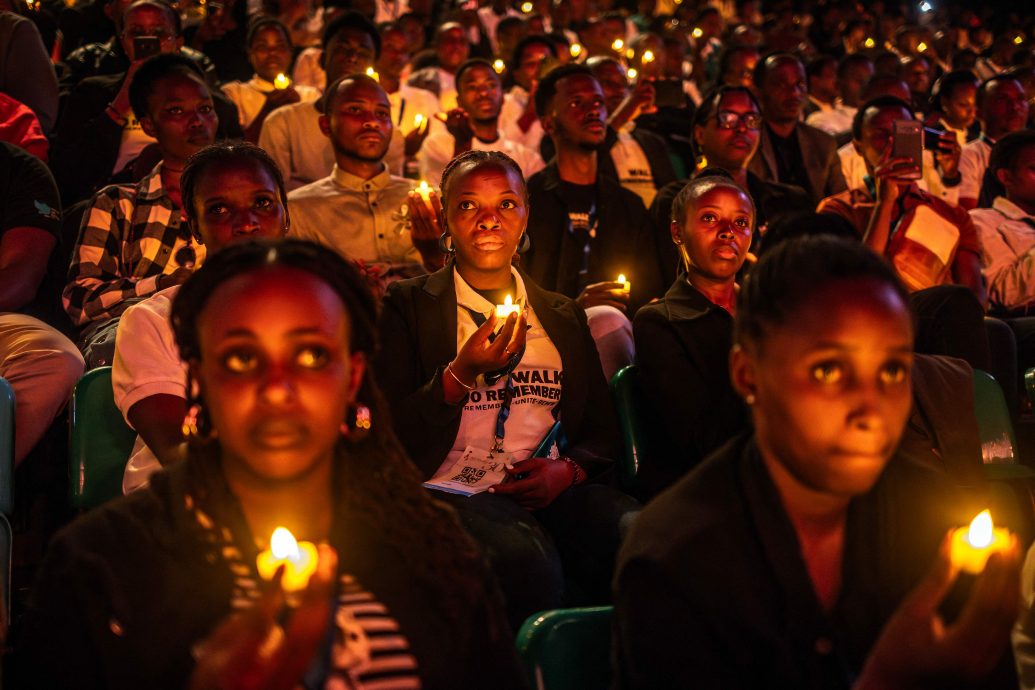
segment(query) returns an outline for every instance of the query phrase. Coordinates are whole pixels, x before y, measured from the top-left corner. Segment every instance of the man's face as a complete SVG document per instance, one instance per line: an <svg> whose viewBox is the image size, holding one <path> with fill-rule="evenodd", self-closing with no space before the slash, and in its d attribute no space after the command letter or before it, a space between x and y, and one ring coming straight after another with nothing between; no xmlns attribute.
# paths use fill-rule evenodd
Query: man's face
<svg viewBox="0 0 1035 690"><path fill-rule="evenodd" d="M997 80L988 85L983 97L981 109L985 133L992 138L996 138L1008 132L1024 128L1027 119L1029 105L1020 83L1013 79Z"/></svg>
<svg viewBox="0 0 1035 690"><path fill-rule="evenodd" d="M288 72L291 61L291 45L288 38L278 26L268 26L256 33L249 48L249 60L253 69L258 76L269 81L273 81L277 75Z"/></svg>
<svg viewBox="0 0 1035 690"><path fill-rule="evenodd" d="M339 31L331 38L323 55L324 68L327 74L327 80L328 84L345 75L359 73L365 73L368 68L372 68L374 63L376 50L373 37L359 28L346 27Z"/></svg>
<svg viewBox="0 0 1035 690"><path fill-rule="evenodd" d="M133 45L134 39L147 37L158 38L160 42L160 53L166 54L178 51L183 44L177 33L170 13L152 5L141 5L133 8L127 12L123 19L123 30L121 36L122 47L126 54L132 60L141 59L134 55Z"/></svg>
<svg viewBox="0 0 1035 690"><path fill-rule="evenodd" d="M875 66L870 62L852 63L845 72L844 76L839 80L838 84L843 104L853 107L860 105L862 90L873 75Z"/></svg>
<svg viewBox="0 0 1035 690"><path fill-rule="evenodd" d="M898 106L888 106L882 108L869 110L864 117L861 130L861 139L855 142L856 149L864 158L868 171L872 173L873 169L879 164L886 151L893 145L894 135L894 123L898 120L911 120L915 118L909 110Z"/></svg>
<svg viewBox="0 0 1035 690"><path fill-rule="evenodd" d="M605 62L594 68L594 74L602 89L608 114L615 112L628 93L628 79L624 68L613 62Z"/></svg>
<svg viewBox="0 0 1035 690"><path fill-rule="evenodd" d="M780 123L794 122L799 120L806 93L806 77L804 68L798 60L783 59L768 68L763 81L760 95L765 119Z"/></svg>
<svg viewBox="0 0 1035 690"><path fill-rule="evenodd" d="M557 81L557 90L548 113L544 119L544 130L554 138L556 142L571 144L590 149L597 148L603 141L606 134L606 108L604 104L604 95L600 85L592 76L576 74Z"/></svg>
<svg viewBox="0 0 1035 690"><path fill-rule="evenodd" d="M914 58L903 66L902 75L912 93L922 94L926 94L930 85L930 68L929 64L925 59L919 58Z"/></svg>
<svg viewBox="0 0 1035 690"><path fill-rule="evenodd" d="M738 49L730 58L725 72L722 76L723 83L732 86L741 86L753 89L753 73L760 56L756 49Z"/></svg>
<svg viewBox="0 0 1035 690"><path fill-rule="evenodd" d="M144 132L156 139L163 154L163 161L184 163L189 156L215 141L218 119L208 87L200 76L175 73L159 79L148 99L148 113L138 116Z"/></svg>
<svg viewBox="0 0 1035 690"><path fill-rule="evenodd" d="M495 121L499 115L502 98L501 86L499 77L492 68L481 65L465 69L457 85L458 95L458 104L469 116L474 121L484 123Z"/></svg>
<svg viewBox="0 0 1035 690"><path fill-rule="evenodd" d="M468 58L469 45L463 28L459 24L455 24L441 28L436 38L435 49L441 67L448 71L453 71Z"/></svg>
<svg viewBox="0 0 1035 690"><path fill-rule="evenodd" d="M406 36L401 30L392 29L382 35L382 45L380 58L378 59L376 69L379 74L386 75L393 78L398 79L409 61L410 57Z"/></svg>
<svg viewBox="0 0 1035 690"><path fill-rule="evenodd" d="M818 73L811 77L809 84L809 88L811 95L825 102L831 102L837 96L837 74L836 63L832 62L827 62Z"/></svg>
<svg viewBox="0 0 1035 690"><path fill-rule="evenodd" d="M536 80L540 65L547 59L553 57L553 53L546 45L536 43L527 46L523 51L520 60L512 74L515 81L526 90L530 90L532 83Z"/></svg>
<svg viewBox="0 0 1035 690"><path fill-rule="evenodd" d="M391 107L387 96L381 87L367 79L345 80L339 85L337 91L328 98L327 113L319 118L321 130L329 138L336 153L362 162L376 162L382 160L388 149L392 132Z"/></svg>

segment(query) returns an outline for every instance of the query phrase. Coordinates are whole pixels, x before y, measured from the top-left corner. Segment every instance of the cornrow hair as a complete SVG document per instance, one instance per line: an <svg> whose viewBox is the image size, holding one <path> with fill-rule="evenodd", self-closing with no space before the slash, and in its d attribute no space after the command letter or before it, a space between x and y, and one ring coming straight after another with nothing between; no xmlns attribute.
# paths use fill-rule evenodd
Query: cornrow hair
<svg viewBox="0 0 1035 690"><path fill-rule="evenodd" d="M343 303L348 319L351 352L366 354L367 364L357 398L370 408L373 424L367 437L350 441L341 438L335 448L335 485L340 509L364 523L379 526L379 540L408 555L414 565L412 576L437 595L430 602L450 622L463 620L474 603L499 594L485 583L486 565L479 551L461 527L452 509L434 500L421 485L424 479L395 436L388 405L376 385L371 363L376 346L376 303L358 269L339 255L313 243L295 239L236 242L212 254L182 286L173 303L171 318L176 342L182 356L194 368L201 359L199 318L215 290L232 277L279 267L288 267L311 274L333 290ZM218 433L207 442L188 443L188 461L216 467L221 458ZM490 621L499 631L506 622ZM204 391L196 402L204 404Z"/></svg>
<svg viewBox="0 0 1035 690"><path fill-rule="evenodd" d="M734 342L738 344L752 343L761 346L770 330L786 324L797 310L831 285L846 280L868 278L876 280L891 288L909 310L910 303L907 291L887 261L857 240L849 240L827 234L808 234L783 241L762 256L742 284L737 301L737 312L734 324ZM804 217L801 222L805 224L813 222Z"/></svg>
<svg viewBox="0 0 1035 690"><path fill-rule="evenodd" d="M190 156L181 175L180 183L183 209L189 223L193 226L197 224L197 214L195 199L197 183L204 171L211 167L232 165L249 162L256 164L266 170L277 185L281 203L287 209L287 194L282 173L276 163L264 149L249 142L235 141L215 143L200 150Z"/></svg>
<svg viewBox="0 0 1035 690"><path fill-rule="evenodd" d="M468 150L455 157L448 163L443 171L440 184L440 189L444 207L448 206L447 200L449 196L449 183L458 169L465 165L469 165L473 169L490 166L502 168L514 173L522 182L522 186L527 200L527 188L525 179L519 165L505 153L498 151Z"/></svg>

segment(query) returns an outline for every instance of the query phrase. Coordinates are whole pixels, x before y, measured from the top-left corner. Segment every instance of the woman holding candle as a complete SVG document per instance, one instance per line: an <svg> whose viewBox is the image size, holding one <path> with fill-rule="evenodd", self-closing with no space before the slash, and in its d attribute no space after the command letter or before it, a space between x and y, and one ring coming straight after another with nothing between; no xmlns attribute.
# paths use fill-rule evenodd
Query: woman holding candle
<svg viewBox="0 0 1035 690"><path fill-rule="evenodd" d="M439 494L455 506L469 532L482 544L502 582L512 623L519 624L529 613L563 604L564 575L572 587L568 601L606 601L620 517L636 503L594 480L609 470L618 444L613 408L583 310L568 298L542 290L511 262L524 242L528 212L526 186L516 162L500 152L469 151L453 159L443 173L441 206L432 196L433 220L445 229L440 243L450 256L446 266L434 274L392 284L385 296L380 322L381 348L377 359L379 380L391 405L402 442L432 488L460 492ZM496 315L508 296L522 309L503 319ZM566 441L558 446L544 441L558 427Z"/></svg>
<svg viewBox="0 0 1035 690"><path fill-rule="evenodd" d="M760 259L738 295L731 369L733 385L750 409L754 430L725 445L643 511L624 545L616 581L616 635L620 688L882 688L952 687L984 678L1002 657L1017 610L1019 553L1015 538L988 559L957 617L943 619L938 609L956 581L960 566L950 558L950 525L965 524L972 516L952 515L955 502L942 476L895 454L910 409L913 327L907 293L888 264L859 244L824 236L786 240Z"/></svg>
<svg viewBox="0 0 1035 690"><path fill-rule="evenodd" d="M642 411L645 419L654 420L665 432L652 435L661 442L643 457L637 479L640 498L649 498L661 491L747 425L746 408L730 384L727 363L731 343L736 293L736 279L746 259L754 227L755 209L750 195L721 169L706 169L677 195L672 204L671 238L682 260L682 269L665 297L638 310L633 325L641 389L650 404L650 411Z"/></svg>
<svg viewBox="0 0 1035 690"><path fill-rule="evenodd" d="M213 255L179 291L171 314L178 346L189 367L188 460L154 476L149 487L90 513L56 537L41 571L19 652L27 671L22 687L139 688L296 688L305 677L308 688L366 687L373 680L411 688L519 687L523 684L494 586L474 549L449 511L432 501L419 486L420 478L393 435L366 364L374 349L374 304L357 270L334 254L302 241L234 244ZM256 569L276 528L285 526L302 544L288 543L284 590L306 559L317 562L305 590L288 592L298 607L284 613L280 580L264 584Z"/></svg>

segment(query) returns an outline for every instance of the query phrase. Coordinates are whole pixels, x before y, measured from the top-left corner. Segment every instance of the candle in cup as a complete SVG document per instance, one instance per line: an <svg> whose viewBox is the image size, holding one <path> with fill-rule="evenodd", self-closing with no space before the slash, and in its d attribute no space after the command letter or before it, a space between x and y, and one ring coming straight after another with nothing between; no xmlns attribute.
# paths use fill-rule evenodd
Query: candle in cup
<svg viewBox="0 0 1035 690"><path fill-rule="evenodd" d="M994 528L990 512L986 510L975 517L968 527L960 527L953 531L951 543L951 562L965 572L976 575L982 573L990 554L1007 550L1010 543L1010 534L1006 528Z"/></svg>
<svg viewBox="0 0 1035 690"><path fill-rule="evenodd" d="M419 185L416 190L421 197L425 202L430 202L430 198L431 188L428 184L426 180L421 180Z"/></svg>
<svg viewBox="0 0 1035 690"><path fill-rule="evenodd" d="M291 80L281 72L275 78L273 83L276 89L281 90L287 89L291 84Z"/></svg>
<svg viewBox="0 0 1035 690"><path fill-rule="evenodd" d="M265 580L272 580L278 568L283 564L285 569L280 585L286 593L299 592L305 588L316 569L318 558L316 546L310 542L298 542L287 528L277 527L271 536L269 548L264 550L258 555L256 564L260 576Z"/></svg>
<svg viewBox="0 0 1035 690"><path fill-rule="evenodd" d="M583 47L578 43L572 43L569 50L571 57L576 58L582 53Z"/></svg>
<svg viewBox="0 0 1035 690"><path fill-rule="evenodd" d="M505 71L505 65L504 61L500 59L496 59L493 63L493 68L496 73L501 74Z"/></svg>
<svg viewBox="0 0 1035 690"><path fill-rule="evenodd" d="M511 313L515 314L519 314L521 310L520 305L514 303L512 298L509 294L506 295L504 304L495 306L497 319L506 319Z"/></svg>
<svg viewBox="0 0 1035 690"><path fill-rule="evenodd" d="M626 278L624 274L619 274L616 282L622 283L623 287L622 288L625 293L629 293L631 290L631 284Z"/></svg>
<svg viewBox="0 0 1035 690"><path fill-rule="evenodd" d="M366 71L366 75L374 79L379 81L379 75L372 67L368 67Z"/></svg>

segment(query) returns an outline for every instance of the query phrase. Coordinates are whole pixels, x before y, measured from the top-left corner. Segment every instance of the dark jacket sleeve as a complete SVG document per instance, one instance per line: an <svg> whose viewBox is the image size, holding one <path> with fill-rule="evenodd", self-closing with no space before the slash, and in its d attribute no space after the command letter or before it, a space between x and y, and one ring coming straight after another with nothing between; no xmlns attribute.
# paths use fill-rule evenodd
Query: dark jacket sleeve
<svg viewBox="0 0 1035 690"><path fill-rule="evenodd" d="M63 203L67 206L86 198L109 181L117 158L123 129L106 114L105 109L116 93L102 82L87 78L77 86L68 97L60 122L51 157L51 166L60 189Z"/></svg>
<svg viewBox="0 0 1035 690"><path fill-rule="evenodd" d="M641 199L635 194L623 189L625 207L630 215L628 229L636 233L634 260L637 267L637 274L633 281L628 314L635 314L638 309L653 300L664 296L667 287L666 276L674 274L674 267L665 265L669 255L661 251L664 241L671 245L671 236L667 232L661 237Z"/></svg>
<svg viewBox="0 0 1035 690"><path fill-rule="evenodd" d="M430 373L423 370L415 313L414 294L419 288L411 287L400 288L400 283L393 283L386 291L379 320L380 345L375 361L375 374L382 390L389 403L396 433L414 462L427 478L431 477L451 448L459 427L464 400L454 405L445 403L442 383L446 362Z"/></svg>

